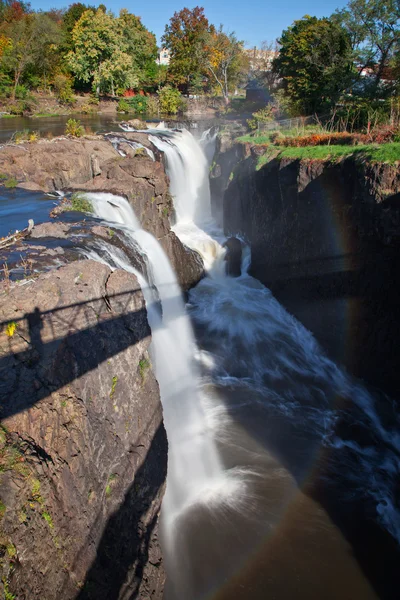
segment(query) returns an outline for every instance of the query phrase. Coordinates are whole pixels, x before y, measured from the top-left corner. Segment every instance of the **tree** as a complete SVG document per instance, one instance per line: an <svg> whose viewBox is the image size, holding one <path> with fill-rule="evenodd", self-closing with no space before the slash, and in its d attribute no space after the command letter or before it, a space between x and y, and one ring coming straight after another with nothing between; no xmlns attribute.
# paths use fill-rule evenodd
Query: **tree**
<svg viewBox="0 0 400 600"><path fill-rule="evenodd" d="M374 83L371 90L371 95L375 97L384 74L392 59L395 51L400 42L400 2L396 0L351 0L346 8L336 13L332 18L337 21L346 29L351 40L355 59L359 65L361 73L363 68L369 67L374 75Z"/></svg>
<svg viewBox="0 0 400 600"><path fill-rule="evenodd" d="M132 58L127 52L128 46L122 35L119 20L114 18L110 13L106 13L100 8L95 13L91 10L85 11L73 29L72 34L74 49L67 54L67 63L77 78L86 83L90 82L97 95L103 92L110 92L113 96L117 87L134 87L138 85L139 79L137 70L133 64Z"/></svg>
<svg viewBox="0 0 400 600"><path fill-rule="evenodd" d="M204 54L204 63L207 69L217 84L220 88L226 103L229 103L229 89L238 79L245 60L245 56L243 50L243 42L238 40L234 33L227 34L223 32L222 25L218 31L212 30L205 35Z"/></svg>
<svg viewBox="0 0 400 600"><path fill-rule="evenodd" d="M9 24L5 30L5 34L9 40L1 58L1 64L4 70L12 73L14 83L13 86L12 98L14 101L17 88L22 77L29 67L35 67L44 77L48 71L53 60L57 58L57 45L60 40L60 33L55 23L46 15L42 13L35 14L26 14L23 18L16 20Z"/></svg>
<svg viewBox="0 0 400 600"><path fill-rule="evenodd" d="M80 2L78 2L70 5L69 7L63 15L62 26L64 33L64 52L66 53L73 49L72 32L76 24L82 16L87 10L91 10L95 12L95 7L84 4Z"/></svg>
<svg viewBox="0 0 400 600"><path fill-rule="evenodd" d="M18 0L0 0L0 24L6 25L15 21L20 20L27 14L30 12L30 4L22 2Z"/></svg>
<svg viewBox="0 0 400 600"><path fill-rule="evenodd" d="M132 57L132 63L139 79L139 83L143 85L156 85L157 79L157 65L156 61L157 55L157 47L155 35L146 28L142 23L140 18L130 13L125 9L120 10L119 22L120 32L123 38L127 53Z"/></svg>
<svg viewBox="0 0 400 600"><path fill-rule="evenodd" d="M183 87L186 92L189 88L192 80L196 80L204 72L204 51L203 46L205 37L210 31L209 20L205 17L203 8L198 6L191 10L186 8L176 12L170 20L170 24L166 26L162 41L164 45L170 52L171 58L168 73L168 80L175 85Z"/></svg>
<svg viewBox="0 0 400 600"><path fill-rule="evenodd" d="M282 80L285 93L291 99L292 110L301 114L306 114L324 111L337 101L340 95L348 86L353 79L354 69L352 58L352 49L350 37L346 30L338 23L325 18L319 19L315 17L306 16L302 19L296 21L288 29L284 30L281 37L278 41L280 46L279 55L273 60L273 70Z"/></svg>

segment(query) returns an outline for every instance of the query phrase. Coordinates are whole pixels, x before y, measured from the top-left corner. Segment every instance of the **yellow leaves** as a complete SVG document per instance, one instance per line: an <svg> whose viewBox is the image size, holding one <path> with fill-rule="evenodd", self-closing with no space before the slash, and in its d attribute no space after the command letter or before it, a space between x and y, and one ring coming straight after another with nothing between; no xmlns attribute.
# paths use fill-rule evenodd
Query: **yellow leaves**
<svg viewBox="0 0 400 600"><path fill-rule="evenodd" d="M13 337L14 333L15 334L17 327L17 323L16 325L15 321L11 321L11 322L7 324L6 329L6 335L9 337Z"/></svg>
<svg viewBox="0 0 400 600"><path fill-rule="evenodd" d="M7 37L3 34L0 34L0 58L7 49L11 49L12 45L12 43L11 39Z"/></svg>

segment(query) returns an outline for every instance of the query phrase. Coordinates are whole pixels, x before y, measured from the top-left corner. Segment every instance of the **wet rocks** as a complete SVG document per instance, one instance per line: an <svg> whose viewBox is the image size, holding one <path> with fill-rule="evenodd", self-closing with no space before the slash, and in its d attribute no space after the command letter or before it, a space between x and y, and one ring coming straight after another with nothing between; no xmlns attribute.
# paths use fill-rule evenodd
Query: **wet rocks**
<svg viewBox="0 0 400 600"><path fill-rule="evenodd" d="M162 242L170 260L177 269L178 278L184 289L196 284L203 275L204 270L197 254L186 249L171 231L170 222L173 210L171 198L168 191L169 183L160 154L150 141L145 133L127 132L120 132L103 136L87 136L81 139L59 138L50 141L44 140L37 143L4 147L0 159L0 172L17 180L19 186L31 189L39 189L49 192L64 190L73 191L106 192L125 197L131 204L143 228L151 233ZM46 224L35 228L32 238L45 237L65 238L68 232L65 225L54 226ZM62 212L73 208L69 199L65 197L51 212L51 217L59 217ZM129 143L139 144L145 148L131 148ZM151 150L150 157L144 149ZM71 235L77 233L70 230Z"/></svg>
<svg viewBox="0 0 400 600"><path fill-rule="evenodd" d="M227 275L234 277L239 277L241 274L242 248L242 243L238 238L234 237L229 237L223 245L227 250L225 257L226 265L226 271Z"/></svg>

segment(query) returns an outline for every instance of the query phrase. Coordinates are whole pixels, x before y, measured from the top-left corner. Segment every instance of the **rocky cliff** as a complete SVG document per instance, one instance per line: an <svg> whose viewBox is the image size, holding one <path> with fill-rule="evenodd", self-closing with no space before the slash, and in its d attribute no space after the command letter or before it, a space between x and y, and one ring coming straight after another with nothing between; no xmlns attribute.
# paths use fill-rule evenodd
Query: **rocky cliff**
<svg viewBox="0 0 400 600"><path fill-rule="evenodd" d="M68 598L161 598L164 577L157 537L157 520L165 482L167 449L158 388L148 354L150 335L142 293L135 277L123 271L112 271L104 265L84 259L42 275L26 284L2 282L0 290L0 396L2 412L0 451L1 575L4 589L22 600Z"/></svg>
<svg viewBox="0 0 400 600"><path fill-rule="evenodd" d="M304 160L274 159L258 169L258 156L265 149L230 142L227 148L221 147L210 176L214 179L212 189L222 190L225 234L240 234L251 244L252 258L250 272L267 285L287 308L313 332L328 352L355 374L393 394L400 392L400 377L398 372L400 332L400 313L396 299L399 287L400 247L400 178L398 165L365 163L351 157L337 162ZM214 203L220 202L221 190L214 197Z"/></svg>

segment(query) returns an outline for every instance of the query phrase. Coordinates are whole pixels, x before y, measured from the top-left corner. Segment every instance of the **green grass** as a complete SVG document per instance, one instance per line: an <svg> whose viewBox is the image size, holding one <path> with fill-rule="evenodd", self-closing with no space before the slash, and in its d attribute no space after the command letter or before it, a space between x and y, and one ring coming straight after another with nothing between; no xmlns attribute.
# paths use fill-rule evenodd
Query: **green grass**
<svg viewBox="0 0 400 600"><path fill-rule="evenodd" d="M256 136L249 134L236 138L236 141L245 143L248 142L257 145L261 145L270 143L270 134L266 135L262 135Z"/></svg>
<svg viewBox="0 0 400 600"><path fill-rule="evenodd" d="M93 208L91 202L86 198L85 198L84 194L78 193L74 193L71 197L71 208L70 210L79 212L89 213L93 212Z"/></svg>
<svg viewBox="0 0 400 600"><path fill-rule="evenodd" d="M31 116L34 118L52 117L56 117L60 116L60 113L45 112L41 113L37 113Z"/></svg>
<svg viewBox="0 0 400 600"><path fill-rule="evenodd" d="M11 189L15 188L18 184L18 182L14 177L10 177L4 182L4 186L7 188Z"/></svg>
<svg viewBox="0 0 400 600"><path fill-rule="evenodd" d="M118 378L117 376L113 376L112 379L112 384L111 388L110 397L112 399L114 395L116 386L117 384Z"/></svg>
<svg viewBox="0 0 400 600"><path fill-rule="evenodd" d="M7 119L19 117L21 115L7 114L2 114L4 115L0 115L0 118Z"/></svg>
<svg viewBox="0 0 400 600"><path fill-rule="evenodd" d="M344 145L320 146L311 146L298 148L294 147L284 148L277 146L268 146L265 153L257 159L257 170L274 158L284 158L304 160L323 160L333 162L342 158L353 156L358 159L373 162L394 164L400 161L400 142L379 145L375 144L354 146Z"/></svg>
<svg viewBox="0 0 400 600"><path fill-rule="evenodd" d="M238 137L237 141L245 143L246 142L252 143L258 145L262 145L271 143L271 138L278 133L283 137L295 137L307 135L311 135L315 133L328 133L327 130L319 125L307 125L307 126L284 129L275 129L262 134L248 134Z"/></svg>

